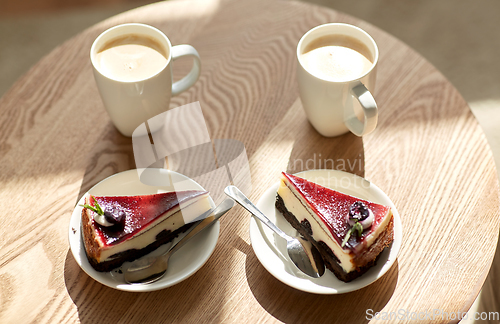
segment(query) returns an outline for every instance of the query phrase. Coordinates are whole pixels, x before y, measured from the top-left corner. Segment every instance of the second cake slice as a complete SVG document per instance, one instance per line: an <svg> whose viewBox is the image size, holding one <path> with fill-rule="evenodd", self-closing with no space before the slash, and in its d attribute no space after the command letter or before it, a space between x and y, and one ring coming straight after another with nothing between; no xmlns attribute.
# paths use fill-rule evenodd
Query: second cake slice
<svg viewBox="0 0 500 324"><path fill-rule="evenodd" d="M290 224L315 246L320 252L328 269L332 271L341 281L348 282L360 276L372 267L383 250L390 245L393 240L393 215L390 207L351 196L322 186L302 178L283 172L280 185L277 193L276 206Z"/></svg>

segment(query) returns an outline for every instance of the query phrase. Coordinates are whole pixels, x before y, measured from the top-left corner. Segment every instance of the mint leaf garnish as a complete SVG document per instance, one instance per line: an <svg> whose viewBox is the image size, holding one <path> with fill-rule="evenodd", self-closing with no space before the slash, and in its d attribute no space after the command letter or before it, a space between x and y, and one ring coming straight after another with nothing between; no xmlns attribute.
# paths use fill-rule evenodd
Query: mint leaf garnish
<svg viewBox="0 0 500 324"><path fill-rule="evenodd" d="M353 231L357 229L358 233L358 235L360 238L363 232L363 226L360 224L362 223L356 222L353 227L352 229Z"/></svg>
<svg viewBox="0 0 500 324"><path fill-rule="evenodd" d="M100 215L103 215L104 213L97 201L93 195L92 197L94 201L95 206L98 211L97 213Z"/></svg>
<svg viewBox="0 0 500 324"><path fill-rule="evenodd" d="M104 213L94 196L90 196L93 198L95 206L91 206L86 204L82 205L78 205L91 210L95 212L100 215L103 215Z"/></svg>
<svg viewBox="0 0 500 324"><path fill-rule="evenodd" d="M344 247L347 242L349 239L351 235L352 229L352 227L346 234L345 238L343 239L341 247Z"/></svg>
<svg viewBox="0 0 500 324"><path fill-rule="evenodd" d="M341 247L344 247L347 242L351 236L353 234L357 231L358 232L358 236L361 237L364 229L363 230L363 226L356 220L354 225L352 227L346 234L342 242Z"/></svg>

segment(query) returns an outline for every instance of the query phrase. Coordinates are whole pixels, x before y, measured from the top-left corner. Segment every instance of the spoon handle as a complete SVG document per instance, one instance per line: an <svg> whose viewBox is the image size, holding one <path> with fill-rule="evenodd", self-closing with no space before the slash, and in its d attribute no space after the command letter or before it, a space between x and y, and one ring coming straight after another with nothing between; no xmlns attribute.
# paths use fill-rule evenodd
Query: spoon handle
<svg viewBox="0 0 500 324"><path fill-rule="evenodd" d="M266 225L277 234L283 238L288 241L291 237L286 234L272 222L252 203L237 187L231 185L226 187L224 191L226 195L227 195L233 199L262 222Z"/></svg>

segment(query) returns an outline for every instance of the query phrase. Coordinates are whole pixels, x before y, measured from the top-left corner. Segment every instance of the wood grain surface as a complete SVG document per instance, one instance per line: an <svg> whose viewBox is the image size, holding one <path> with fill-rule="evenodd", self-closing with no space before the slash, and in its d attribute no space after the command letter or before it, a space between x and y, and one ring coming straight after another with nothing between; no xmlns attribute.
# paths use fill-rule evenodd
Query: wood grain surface
<svg viewBox="0 0 500 324"><path fill-rule="evenodd" d="M444 77L418 54L388 34L360 20L328 9L292 1L174 1L155 4L121 14L84 31L51 52L18 81L0 101L0 323L38 322L91 323L217 322L366 323L366 311L396 312L401 309L413 312L424 312L438 309L450 313L467 311L481 288L491 263L498 239L499 219L498 183L494 163L483 133L462 97ZM128 293L106 287L86 275L75 262L68 245L68 223L76 201L94 184L112 174L135 167L131 139L121 136L111 123L103 107L92 74L88 53L93 40L108 27L124 22L140 22L152 25L165 32L174 44L188 43L197 48L202 59L202 75L193 88L172 100L171 108L199 100L212 139L235 139L244 143L250 163L253 184L250 198L256 201L267 188L276 182L281 170L294 172L321 167L340 169L366 177L384 191L397 206L403 225L403 242L397 262L380 280L361 290L341 295L315 295L295 290L283 284L267 272L255 256L249 240L249 214L238 206L221 220L221 233L214 254L196 274L171 288L149 293ZM380 109L379 123L375 132L362 138L349 134L334 138L323 138L308 123L302 108L295 78L295 48L301 36L312 27L326 22L348 22L369 31L379 45L380 57L375 95ZM177 60L174 67L176 80L190 70L190 62ZM446 316L432 322L448 322Z"/></svg>

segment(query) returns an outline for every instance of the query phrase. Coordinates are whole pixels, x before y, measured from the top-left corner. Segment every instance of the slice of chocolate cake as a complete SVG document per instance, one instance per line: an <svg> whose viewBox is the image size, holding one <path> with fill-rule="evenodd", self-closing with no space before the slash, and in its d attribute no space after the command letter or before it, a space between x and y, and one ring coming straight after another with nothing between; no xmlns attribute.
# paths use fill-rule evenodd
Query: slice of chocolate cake
<svg viewBox="0 0 500 324"><path fill-rule="evenodd" d="M190 227L192 221L211 208L208 192L192 190L188 191L170 192L157 194L136 196L87 196L82 214L82 230L85 249L89 262L96 271L109 271L120 266L126 261L132 261L149 253L160 246L173 240L177 235Z"/></svg>
<svg viewBox="0 0 500 324"><path fill-rule="evenodd" d="M332 271L341 281L348 282L360 276L373 266L383 250L390 245L393 240L393 216L390 207L385 206L338 192L296 176L283 172L280 185L277 193L276 207L283 215L287 221L319 250L328 269Z"/></svg>

